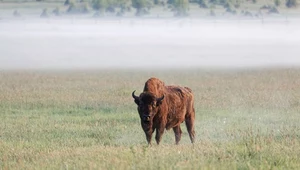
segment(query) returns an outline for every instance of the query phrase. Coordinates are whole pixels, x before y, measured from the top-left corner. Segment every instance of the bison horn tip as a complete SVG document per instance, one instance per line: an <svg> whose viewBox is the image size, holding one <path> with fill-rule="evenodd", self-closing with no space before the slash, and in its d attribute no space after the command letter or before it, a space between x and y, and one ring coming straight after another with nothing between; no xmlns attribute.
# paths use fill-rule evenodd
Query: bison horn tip
<svg viewBox="0 0 300 170"><path fill-rule="evenodd" d="M136 90L135 89L132 93L132 97L135 99L136 99L138 98L139 97L134 94Z"/></svg>

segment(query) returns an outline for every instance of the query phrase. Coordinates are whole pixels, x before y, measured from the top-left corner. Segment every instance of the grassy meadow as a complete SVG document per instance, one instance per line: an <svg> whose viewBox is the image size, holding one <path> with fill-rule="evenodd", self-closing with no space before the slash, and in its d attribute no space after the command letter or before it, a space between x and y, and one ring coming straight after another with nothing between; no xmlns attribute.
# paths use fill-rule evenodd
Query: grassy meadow
<svg viewBox="0 0 300 170"><path fill-rule="evenodd" d="M126 70L34 71L0 71L0 169L171 169L300 169L300 147L300 69L258 69L256 70L172 70L168 71ZM161 145L157 146L154 140L152 146L148 147L131 94L132 90L137 90L137 94L141 92L145 81L152 76L160 78L167 84L177 84L191 87L195 95L196 119L196 144L191 144L184 124L182 124L183 135L180 144L176 146L172 129L164 133Z"/></svg>

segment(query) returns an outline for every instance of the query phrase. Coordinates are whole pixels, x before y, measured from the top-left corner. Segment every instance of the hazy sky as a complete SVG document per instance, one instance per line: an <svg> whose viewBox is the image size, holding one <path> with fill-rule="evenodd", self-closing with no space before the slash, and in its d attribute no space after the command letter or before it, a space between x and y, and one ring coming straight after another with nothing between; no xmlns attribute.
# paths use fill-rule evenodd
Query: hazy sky
<svg viewBox="0 0 300 170"><path fill-rule="evenodd" d="M102 20L96 21L92 19L86 20L73 20L69 19L53 20L0 20L0 69L31 68L35 69L68 68L109 68L113 67L122 68L152 68L227 67L280 66L300 66L300 23L296 20L285 24L284 20L267 22L263 25L260 20L234 21L212 21L184 19L163 20L145 19Z"/></svg>

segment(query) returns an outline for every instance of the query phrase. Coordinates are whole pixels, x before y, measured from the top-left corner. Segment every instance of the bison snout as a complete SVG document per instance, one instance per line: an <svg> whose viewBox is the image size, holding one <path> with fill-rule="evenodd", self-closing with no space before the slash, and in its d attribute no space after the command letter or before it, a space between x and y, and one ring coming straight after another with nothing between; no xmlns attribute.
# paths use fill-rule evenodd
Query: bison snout
<svg viewBox="0 0 300 170"><path fill-rule="evenodd" d="M144 115L143 118L144 123L145 122L149 122L150 120L150 116L148 115Z"/></svg>

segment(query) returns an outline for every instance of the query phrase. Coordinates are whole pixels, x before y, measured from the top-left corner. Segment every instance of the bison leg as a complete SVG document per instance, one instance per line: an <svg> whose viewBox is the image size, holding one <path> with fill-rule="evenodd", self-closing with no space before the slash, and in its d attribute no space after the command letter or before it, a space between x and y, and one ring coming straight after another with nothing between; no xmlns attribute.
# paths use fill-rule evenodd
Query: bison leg
<svg viewBox="0 0 300 170"><path fill-rule="evenodd" d="M149 132L145 132L146 138L149 145L151 145L152 133L153 132L147 131Z"/></svg>
<svg viewBox="0 0 300 170"><path fill-rule="evenodd" d="M164 132L164 128L162 127L156 129L156 134L155 138L158 145L159 145L159 144L161 140L161 138Z"/></svg>
<svg viewBox="0 0 300 170"><path fill-rule="evenodd" d="M144 121L141 121L141 124L146 136L147 141L149 145L151 145L151 141L153 132L154 132L154 127L153 129L152 124L146 124L142 122Z"/></svg>
<svg viewBox="0 0 300 170"><path fill-rule="evenodd" d="M180 125L179 125L175 127L173 127L173 130L175 134L175 138L176 144L179 144L179 142L181 138L182 131L180 127Z"/></svg>
<svg viewBox="0 0 300 170"><path fill-rule="evenodd" d="M195 139L195 135L194 124L194 118L195 120L194 116L191 115L185 118L185 119L187 130L189 134L191 142L194 143Z"/></svg>

